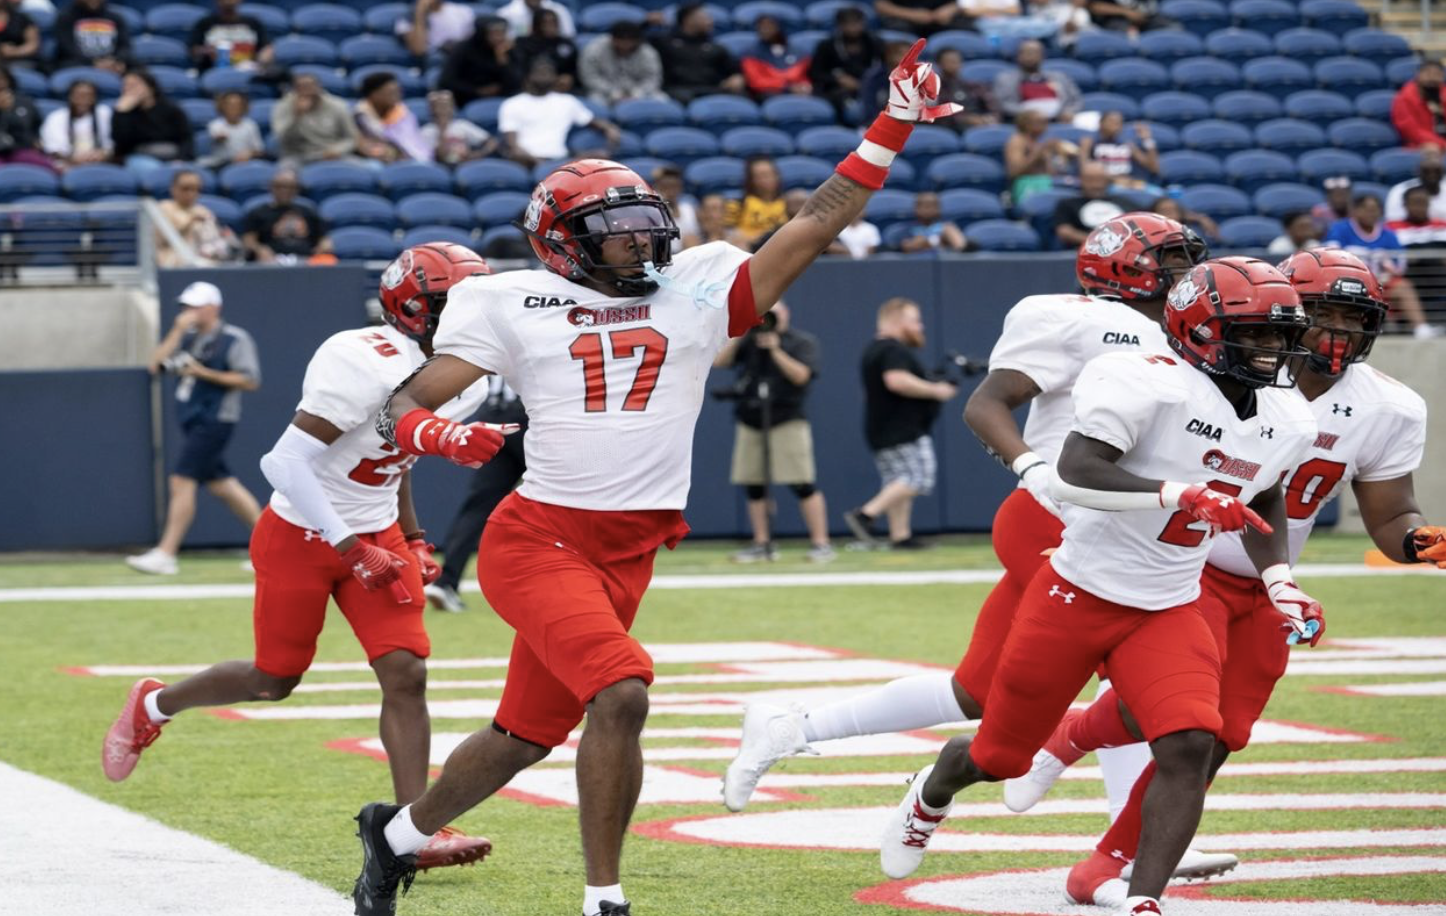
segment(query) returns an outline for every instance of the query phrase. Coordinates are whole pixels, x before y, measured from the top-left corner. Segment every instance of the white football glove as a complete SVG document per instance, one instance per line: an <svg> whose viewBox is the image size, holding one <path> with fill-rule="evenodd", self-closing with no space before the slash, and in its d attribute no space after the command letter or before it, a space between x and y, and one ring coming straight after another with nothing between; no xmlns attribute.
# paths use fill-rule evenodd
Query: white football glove
<svg viewBox="0 0 1446 916"><path fill-rule="evenodd" d="M1261 576L1271 603L1287 619L1281 628L1287 635L1286 640L1288 644L1308 643L1312 648L1321 640L1325 629L1325 620L1322 607L1319 602L1304 593L1294 581L1288 564L1277 564L1262 571Z"/></svg>
<svg viewBox="0 0 1446 916"><path fill-rule="evenodd" d="M1062 518L1062 505L1051 496L1050 488L1055 475L1053 469L1043 458L1032 452L1025 452L1012 463L1011 468L1019 477L1030 494L1044 509L1057 518Z"/></svg>
<svg viewBox="0 0 1446 916"><path fill-rule="evenodd" d="M890 91L885 113L898 120L928 122L962 111L962 106L953 103L929 104L938 98L940 90L940 81L931 64L918 62L919 56L927 41L921 38L913 46L890 75Z"/></svg>

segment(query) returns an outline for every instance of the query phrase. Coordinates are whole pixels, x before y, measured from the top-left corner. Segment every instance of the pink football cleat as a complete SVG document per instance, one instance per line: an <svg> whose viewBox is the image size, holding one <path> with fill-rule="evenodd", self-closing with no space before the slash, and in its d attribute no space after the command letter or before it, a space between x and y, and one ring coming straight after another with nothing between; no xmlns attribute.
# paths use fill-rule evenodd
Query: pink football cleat
<svg viewBox="0 0 1446 916"><path fill-rule="evenodd" d="M417 854L416 868L421 872L431 868L470 864L484 859L492 849L492 843L486 838L469 836L459 829L449 825L438 831Z"/></svg>
<svg viewBox="0 0 1446 916"><path fill-rule="evenodd" d="M153 678L143 678L133 685L121 712L107 733L103 744L102 763L105 774L111 781L119 782L127 778L136 766L141 752L158 738L162 726L151 721L145 709L144 700L148 694L165 686L162 682Z"/></svg>

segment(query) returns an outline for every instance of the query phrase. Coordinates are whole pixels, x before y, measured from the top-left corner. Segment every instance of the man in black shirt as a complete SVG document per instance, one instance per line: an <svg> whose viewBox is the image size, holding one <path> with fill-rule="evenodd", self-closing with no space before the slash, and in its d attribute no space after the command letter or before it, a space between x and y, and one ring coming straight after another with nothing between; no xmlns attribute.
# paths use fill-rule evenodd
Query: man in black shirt
<svg viewBox="0 0 1446 916"><path fill-rule="evenodd" d="M879 309L876 338L863 353L862 372L866 398L865 433L884 487L860 508L845 513L844 519L858 540L868 543L875 541L870 529L876 517L887 514L890 544L895 548L912 549L924 546L912 533L910 519L914 497L930 493L935 483L937 464L930 430L938 414L940 404L957 396L958 387L944 381L931 381L915 351L925 344L924 326L918 304L899 296L886 301Z"/></svg>
<svg viewBox="0 0 1446 916"><path fill-rule="evenodd" d="M20 64L36 65L41 43L40 30L33 20L21 10L19 0L0 0L0 65Z"/></svg>
<svg viewBox="0 0 1446 916"><path fill-rule="evenodd" d="M868 30L865 14L859 8L846 6L839 9L835 17L835 27L832 34L819 42L814 51L809 73L815 93L828 100L842 116L848 102L858 98L863 84L863 77L883 58L883 41Z"/></svg>
<svg viewBox="0 0 1446 916"><path fill-rule="evenodd" d="M279 169L270 182L272 200L254 208L246 214L243 239L249 257L259 263L298 263L316 254L330 251L330 241L325 232L325 224L315 210L296 200L300 189L297 174L289 169Z"/></svg>
<svg viewBox="0 0 1446 916"><path fill-rule="evenodd" d="M1103 162L1093 161L1080 165L1080 195L1060 200L1056 206L1053 217L1053 224L1057 238L1068 251L1077 249L1093 229L1133 208L1108 196L1110 177Z"/></svg>
<svg viewBox="0 0 1446 916"><path fill-rule="evenodd" d="M815 488L816 474L811 429L803 411L807 390L818 369L818 341L811 335L792 328L790 310L782 301L771 309L772 319L742 337L731 340L715 360L715 367L737 369L736 433L730 482L745 487L754 545L734 556L735 561L748 563L778 558L771 539L767 483L789 484L798 500L811 542L808 559L820 563L834 560L835 554L829 542L825 496ZM769 474L764 477L763 437L765 396L768 409Z"/></svg>
<svg viewBox="0 0 1446 916"><path fill-rule="evenodd" d="M216 11L198 21L191 31L188 42L192 58L198 69L204 70L213 66L225 66L253 69L270 63L272 58L269 34L260 19L239 13L240 0L216 0Z"/></svg>
<svg viewBox="0 0 1446 916"><path fill-rule="evenodd" d="M125 20L108 8L106 0L76 0L59 14L54 25L54 34L56 42L55 65L57 69L74 66L92 66L118 73L125 71L130 48L130 36Z"/></svg>
<svg viewBox="0 0 1446 916"><path fill-rule="evenodd" d="M654 44L661 58L664 76L663 88L676 100L685 104L701 96L719 93L741 93L746 86L737 62L725 48L713 41L713 19L703 3L692 2L683 4L677 11L675 30Z"/></svg>

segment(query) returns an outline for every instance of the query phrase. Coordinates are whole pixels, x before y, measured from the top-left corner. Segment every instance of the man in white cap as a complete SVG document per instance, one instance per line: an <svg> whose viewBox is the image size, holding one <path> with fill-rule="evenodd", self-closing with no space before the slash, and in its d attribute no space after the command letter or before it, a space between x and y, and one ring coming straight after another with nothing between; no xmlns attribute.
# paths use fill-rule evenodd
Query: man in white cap
<svg viewBox="0 0 1446 916"><path fill-rule="evenodd" d="M184 288L179 298L180 310L172 327L153 352L149 366L152 375L166 370L180 377L176 389L177 411L185 441L169 482L169 504L164 531L158 545L145 553L127 558L128 566L140 572L162 575L177 573L177 553L195 515L197 486L201 483L249 527L253 527L261 511L256 499L229 470L222 455L240 416L242 392L256 390L260 384L260 370L255 343L247 331L221 320L222 294L213 283L197 281Z"/></svg>

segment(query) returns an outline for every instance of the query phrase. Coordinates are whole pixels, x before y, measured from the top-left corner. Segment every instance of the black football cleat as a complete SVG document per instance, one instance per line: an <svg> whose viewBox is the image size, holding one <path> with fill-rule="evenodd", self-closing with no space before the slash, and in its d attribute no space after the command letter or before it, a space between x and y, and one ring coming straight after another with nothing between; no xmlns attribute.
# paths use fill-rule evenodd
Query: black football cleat
<svg viewBox="0 0 1446 916"><path fill-rule="evenodd" d="M384 835L384 827L400 810L400 806L381 803L370 803L362 808L356 819L364 857L362 870L354 885L353 896L356 916L395 916L398 884L402 885L402 895L408 891L415 877L417 858L416 854L400 855L393 852Z"/></svg>
<svg viewBox="0 0 1446 916"><path fill-rule="evenodd" d="M601 901L599 905L599 916L631 916L630 909L630 902L614 903L610 901Z"/></svg>

